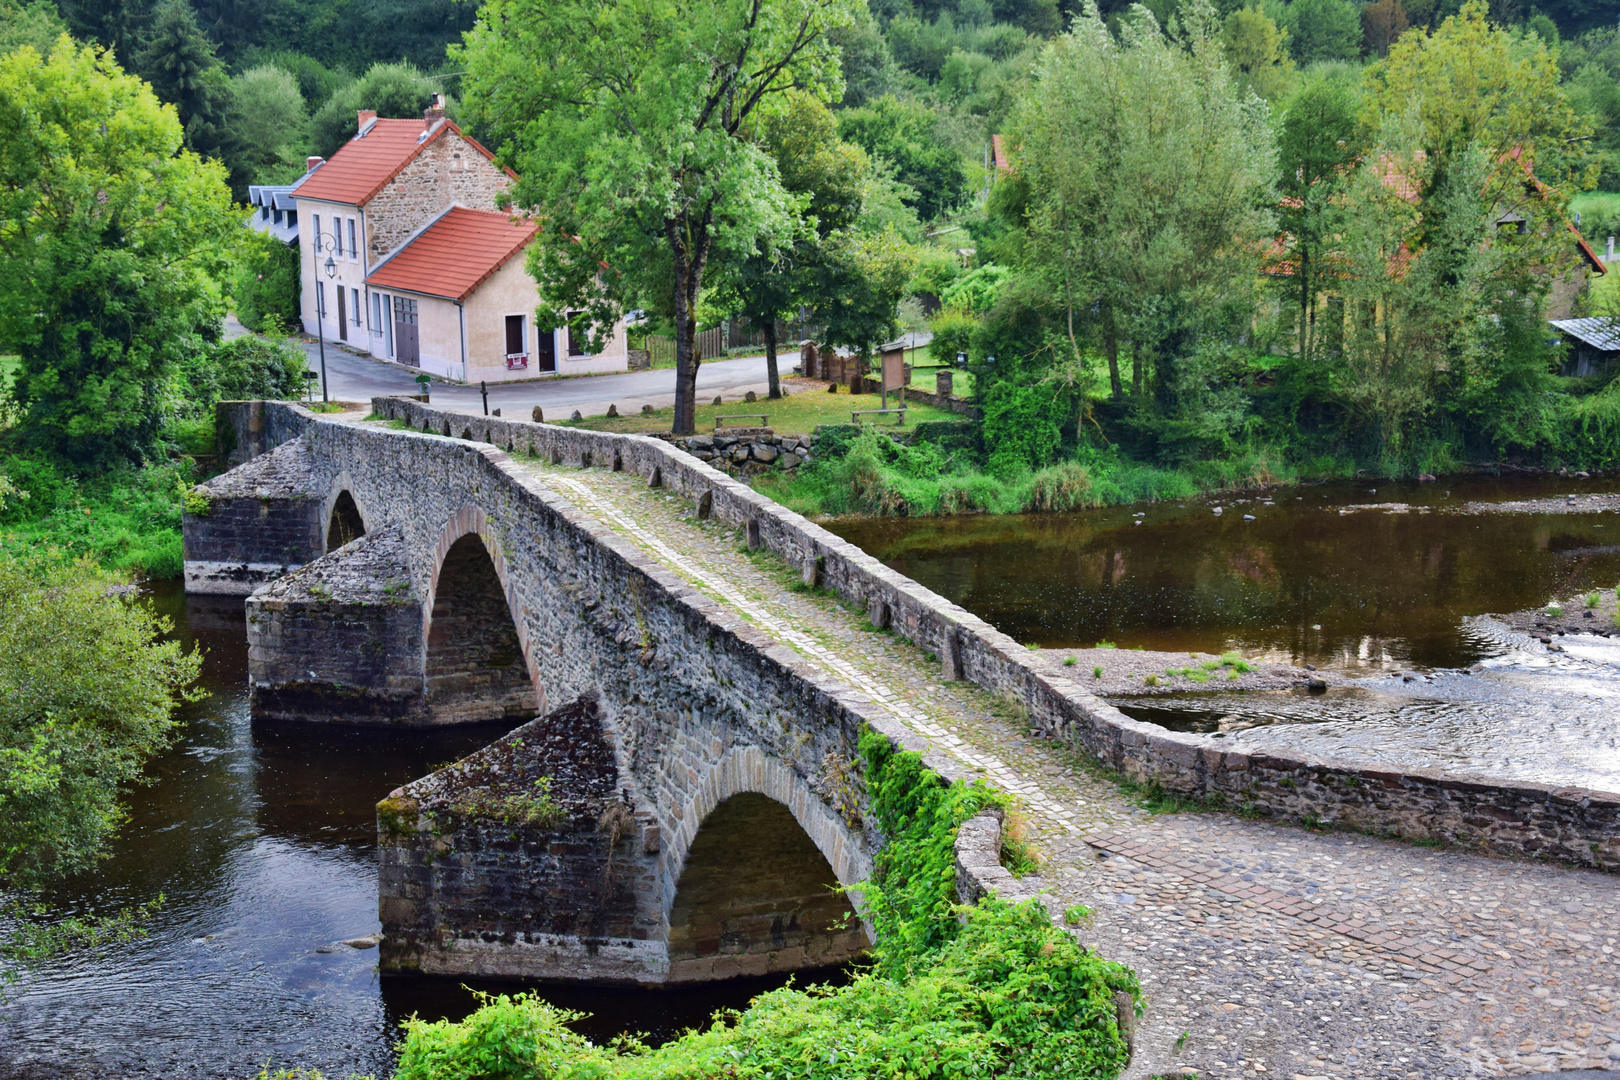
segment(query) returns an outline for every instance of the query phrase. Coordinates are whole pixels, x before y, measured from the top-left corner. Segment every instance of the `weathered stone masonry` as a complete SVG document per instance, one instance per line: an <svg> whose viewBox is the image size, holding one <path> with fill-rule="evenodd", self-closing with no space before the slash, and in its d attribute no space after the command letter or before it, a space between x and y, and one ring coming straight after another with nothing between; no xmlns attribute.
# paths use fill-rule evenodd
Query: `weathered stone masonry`
<svg viewBox="0 0 1620 1080"><path fill-rule="evenodd" d="M1620 793L1445 774L1437 770L1386 770L1307 755L1252 754L1230 749L1208 736L1174 732L1128 718L994 628L832 534L657 439L490 418L455 416L453 425L469 438L561 462L631 470L694 500L702 511L744 529L751 544L764 545L803 569L805 579L829 587L940 659L944 678L964 678L1021 702L1038 734L1067 741L1136 780L1291 820L1319 821L1420 839L1433 838L1502 854L1526 855L1612 870L1620 869ZM403 398L378 398L374 409L417 428L448 429L452 416Z"/></svg>

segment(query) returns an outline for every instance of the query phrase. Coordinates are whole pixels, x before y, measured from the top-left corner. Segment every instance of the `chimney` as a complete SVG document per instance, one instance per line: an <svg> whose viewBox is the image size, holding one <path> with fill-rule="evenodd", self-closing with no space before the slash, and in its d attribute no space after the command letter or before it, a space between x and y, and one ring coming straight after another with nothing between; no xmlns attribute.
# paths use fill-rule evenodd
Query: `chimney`
<svg viewBox="0 0 1620 1080"><path fill-rule="evenodd" d="M377 117L377 112L373 109L361 109L357 111L358 133L363 136L367 131L370 125L376 121Z"/></svg>
<svg viewBox="0 0 1620 1080"><path fill-rule="evenodd" d="M436 124L444 119L445 115L444 99L442 93L434 93L428 107L424 111L424 130L431 130Z"/></svg>
<svg viewBox="0 0 1620 1080"><path fill-rule="evenodd" d="M313 170L318 166L324 163L324 158L317 156L311 156L306 158L306 172Z"/></svg>

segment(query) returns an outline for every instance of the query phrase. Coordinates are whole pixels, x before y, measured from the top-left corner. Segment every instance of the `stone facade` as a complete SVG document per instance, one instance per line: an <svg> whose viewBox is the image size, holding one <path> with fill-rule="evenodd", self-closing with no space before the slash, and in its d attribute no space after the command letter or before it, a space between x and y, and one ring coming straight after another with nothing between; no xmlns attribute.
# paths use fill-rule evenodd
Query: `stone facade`
<svg viewBox="0 0 1620 1080"><path fill-rule="evenodd" d="M513 181L509 173L495 165L465 137L450 128L432 140L364 207L368 264L373 265L396 249L448 206L458 204L472 209L495 210L497 196L508 189Z"/></svg>

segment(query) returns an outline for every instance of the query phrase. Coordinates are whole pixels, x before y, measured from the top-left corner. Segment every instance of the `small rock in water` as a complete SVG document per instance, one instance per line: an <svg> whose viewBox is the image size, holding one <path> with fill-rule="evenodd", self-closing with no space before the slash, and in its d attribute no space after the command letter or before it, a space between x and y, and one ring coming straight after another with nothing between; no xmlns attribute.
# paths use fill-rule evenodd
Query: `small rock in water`
<svg viewBox="0 0 1620 1080"><path fill-rule="evenodd" d="M345 940L342 944L360 950L364 950L373 948L377 946L379 935L368 936Z"/></svg>
<svg viewBox="0 0 1620 1080"><path fill-rule="evenodd" d="M1325 693L1327 686L1326 681L1313 677L1307 680L1306 685L1309 692L1313 694Z"/></svg>
<svg viewBox="0 0 1620 1080"><path fill-rule="evenodd" d="M1418 482L1422 483L1433 482L1437 479L1434 475L1426 473L1420 473L1417 478Z"/></svg>
<svg viewBox="0 0 1620 1080"><path fill-rule="evenodd" d="M581 412L577 409L571 413L571 420L575 421L579 421L583 419Z"/></svg>
<svg viewBox="0 0 1620 1080"><path fill-rule="evenodd" d="M1256 520L1255 516L1251 514L1243 514L1243 520L1247 521L1251 521Z"/></svg>
<svg viewBox="0 0 1620 1080"><path fill-rule="evenodd" d="M1312 671L1317 671L1316 666L1312 664L1307 663L1302 666L1307 670Z"/></svg>
<svg viewBox="0 0 1620 1080"><path fill-rule="evenodd" d="M1376 494L1378 489L1374 488L1375 489L1368 489L1367 494Z"/></svg>
<svg viewBox="0 0 1620 1080"><path fill-rule="evenodd" d="M1213 507L1213 514L1218 516L1223 514L1223 507L1219 506Z"/></svg>
<svg viewBox="0 0 1620 1080"><path fill-rule="evenodd" d="M1141 519L1137 519L1133 521L1133 525L1138 526L1143 523Z"/></svg>
<svg viewBox="0 0 1620 1080"><path fill-rule="evenodd" d="M326 947L319 947L314 950L318 954L330 954L334 952L333 949Z"/></svg>

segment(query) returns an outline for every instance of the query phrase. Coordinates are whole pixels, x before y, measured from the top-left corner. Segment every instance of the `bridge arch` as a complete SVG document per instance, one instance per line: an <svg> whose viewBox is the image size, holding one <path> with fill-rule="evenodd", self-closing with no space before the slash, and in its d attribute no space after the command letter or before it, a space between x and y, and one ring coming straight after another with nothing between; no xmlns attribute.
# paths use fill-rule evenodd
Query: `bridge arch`
<svg viewBox="0 0 1620 1080"><path fill-rule="evenodd" d="M870 931L856 916L855 898L840 891L866 878L871 866L850 829L795 772L754 746L730 750L709 772L684 810L681 827L666 850L665 903L670 980L708 979L846 964L865 952L871 944Z"/></svg>
<svg viewBox="0 0 1620 1080"><path fill-rule="evenodd" d="M354 483L345 469L339 475L324 503L321 520L326 554L367 533L367 516L354 494Z"/></svg>
<svg viewBox="0 0 1620 1080"><path fill-rule="evenodd" d="M513 591L504 551L480 507L466 504L449 519L435 548L427 601L423 609L424 689L427 709L436 722L447 723L494 719L528 719L543 711L545 696L520 603Z"/></svg>

